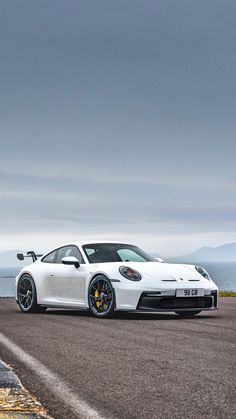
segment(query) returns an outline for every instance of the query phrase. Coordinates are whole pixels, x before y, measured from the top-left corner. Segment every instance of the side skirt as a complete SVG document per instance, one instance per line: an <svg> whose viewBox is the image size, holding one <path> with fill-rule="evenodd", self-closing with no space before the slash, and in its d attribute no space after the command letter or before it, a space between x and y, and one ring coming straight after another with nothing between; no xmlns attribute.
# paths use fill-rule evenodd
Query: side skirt
<svg viewBox="0 0 236 419"><path fill-rule="evenodd" d="M56 304L52 305L40 304L41 307L57 309L70 310L84 311L88 311L89 310L88 308L74 305L68 306L67 304L66 306L62 305L54 305Z"/></svg>

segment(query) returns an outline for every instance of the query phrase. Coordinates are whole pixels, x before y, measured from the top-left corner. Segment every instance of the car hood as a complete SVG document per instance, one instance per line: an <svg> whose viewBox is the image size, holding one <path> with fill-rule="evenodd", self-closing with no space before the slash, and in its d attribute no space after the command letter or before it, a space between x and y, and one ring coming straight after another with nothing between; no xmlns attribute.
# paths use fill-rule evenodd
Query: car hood
<svg viewBox="0 0 236 419"><path fill-rule="evenodd" d="M182 284L187 283L190 285L191 281L198 283L200 286L200 283L204 284L209 284L209 280L205 278L196 270L194 265L187 265L167 263L153 262L110 262L106 263L102 263L93 265L92 271L99 272L106 274L115 279L118 276L123 278L119 271L119 266L127 266L138 271L142 276L142 280L147 282L150 284L155 282L160 281L164 283L173 283L177 282Z"/></svg>
<svg viewBox="0 0 236 419"><path fill-rule="evenodd" d="M117 277L117 272L120 266L127 266L141 273L143 280L147 280L149 283L157 281L157 280L165 282L176 282L199 281L204 282L208 280L198 273L193 265L174 264L155 262L118 262L114 263L98 264L97 263L96 268L102 268L102 271L109 273L114 277Z"/></svg>
<svg viewBox="0 0 236 419"><path fill-rule="evenodd" d="M179 281L200 280L204 279L195 269L195 267L191 265L174 264L150 262L148 263L143 263L141 267L140 264L135 268L145 277L149 277L149 279L166 281L171 282Z"/></svg>

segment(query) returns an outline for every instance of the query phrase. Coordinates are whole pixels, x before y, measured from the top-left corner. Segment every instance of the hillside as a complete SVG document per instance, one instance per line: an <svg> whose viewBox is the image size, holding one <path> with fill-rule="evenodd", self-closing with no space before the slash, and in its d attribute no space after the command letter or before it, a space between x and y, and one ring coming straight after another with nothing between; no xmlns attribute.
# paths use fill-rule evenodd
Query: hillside
<svg viewBox="0 0 236 419"><path fill-rule="evenodd" d="M228 262L236 262L236 243L229 243L224 245L216 247L204 247L200 248L193 252L186 255L171 258L167 259L171 262Z"/></svg>
<svg viewBox="0 0 236 419"><path fill-rule="evenodd" d="M236 262L236 243L230 243L217 247L204 247L200 248L193 252L188 254L169 258L165 258L165 261L180 263L186 263L209 262ZM21 253L23 251L16 250L12 251L7 251L0 254L0 267L18 267L26 265L26 261L21 262L16 258L17 253ZM157 254L153 254L155 257L161 257Z"/></svg>

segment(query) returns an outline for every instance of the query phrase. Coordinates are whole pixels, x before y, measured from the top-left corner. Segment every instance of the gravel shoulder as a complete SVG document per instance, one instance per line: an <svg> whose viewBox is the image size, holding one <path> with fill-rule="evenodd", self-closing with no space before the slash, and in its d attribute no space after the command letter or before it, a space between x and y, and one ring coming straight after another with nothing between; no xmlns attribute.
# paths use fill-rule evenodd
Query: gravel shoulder
<svg viewBox="0 0 236 419"><path fill-rule="evenodd" d="M19 379L13 371L11 367L0 360L0 419L8 419L12 418L19 419L54 419L51 417L49 417L47 413L40 403L23 387Z"/></svg>

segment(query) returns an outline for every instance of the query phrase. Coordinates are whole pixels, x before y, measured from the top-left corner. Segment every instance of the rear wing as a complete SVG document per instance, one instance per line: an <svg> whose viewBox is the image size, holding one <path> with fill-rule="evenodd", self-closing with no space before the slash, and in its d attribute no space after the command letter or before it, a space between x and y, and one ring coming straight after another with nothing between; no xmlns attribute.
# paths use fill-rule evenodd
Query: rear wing
<svg viewBox="0 0 236 419"><path fill-rule="evenodd" d="M22 253L18 253L17 255L17 259L22 261L23 260L26 258L31 257L32 257L32 261L35 262L39 256L40 257L44 255L42 254L37 254L33 251L28 251L26 255L25 255Z"/></svg>

